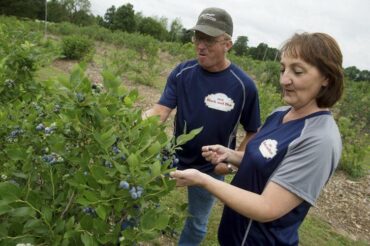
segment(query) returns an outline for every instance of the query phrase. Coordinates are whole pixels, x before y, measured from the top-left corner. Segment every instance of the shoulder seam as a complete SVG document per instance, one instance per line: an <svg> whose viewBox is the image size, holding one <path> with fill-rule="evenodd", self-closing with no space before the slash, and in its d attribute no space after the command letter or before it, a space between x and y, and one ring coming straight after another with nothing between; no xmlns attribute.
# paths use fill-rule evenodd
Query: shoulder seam
<svg viewBox="0 0 370 246"><path fill-rule="evenodd" d="M186 67L182 69L181 70L181 71L176 74L176 77L180 76L183 72L187 70L195 67L198 66L198 63L195 63L194 65Z"/></svg>

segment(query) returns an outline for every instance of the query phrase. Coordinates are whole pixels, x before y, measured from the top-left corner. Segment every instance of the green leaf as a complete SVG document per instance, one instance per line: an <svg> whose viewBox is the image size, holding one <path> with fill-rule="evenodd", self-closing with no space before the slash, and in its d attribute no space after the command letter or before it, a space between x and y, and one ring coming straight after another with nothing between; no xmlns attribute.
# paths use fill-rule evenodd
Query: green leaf
<svg viewBox="0 0 370 246"><path fill-rule="evenodd" d="M8 182L3 182L1 183L0 184L0 198L1 196L3 200L13 201L17 199L18 199L19 196L21 191L18 186L12 183Z"/></svg>
<svg viewBox="0 0 370 246"><path fill-rule="evenodd" d="M135 154L131 154L128 158L127 161L130 167L130 168L134 168L138 166L139 165L139 161L137 156Z"/></svg>
<svg viewBox="0 0 370 246"><path fill-rule="evenodd" d="M116 141L116 137L114 133L115 129L113 128L111 128L111 129L103 133L98 133L96 132L93 134L96 141L100 144L103 149L107 151L115 142Z"/></svg>
<svg viewBox="0 0 370 246"><path fill-rule="evenodd" d="M156 161L156 163L155 161L151 167L151 173L152 177L156 177L160 175L161 169L161 165L159 161Z"/></svg>
<svg viewBox="0 0 370 246"><path fill-rule="evenodd" d="M102 206L98 206L96 210L96 212L101 219L103 220L107 219L106 218L107 213L104 207Z"/></svg>
<svg viewBox="0 0 370 246"><path fill-rule="evenodd" d="M162 230L166 228L169 222L170 218L170 216L166 213L162 211L152 210L148 210L141 218L141 223L142 229L146 231L154 230Z"/></svg>
<svg viewBox="0 0 370 246"><path fill-rule="evenodd" d="M15 147L13 148L7 149L6 152L8 156L11 160L23 160L27 159L27 154L24 150L23 148Z"/></svg>
<svg viewBox="0 0 370 246"><path fill-rule="evenodd" d="M176 141L176 145L182 145L191 140L198 134L202 131L203 127L199 127L201 128L194 129L187 134L183 134L177 137Z"/></svg>
<svg viewBox="0 0 370 246"><path fill-rule="evenodd" d="M89 169L91 170L92 175L98 183L105 184L109 184L113 182L107 179L108 178L106 174L105 173L105 169L101 166L95 166Z"/></svg>
<svg viewBox="0 0 370 246"><path fill-rule="evenodd" d="M98 244L95 242L93 237L87 233L83 233L82 235L81 233L81 240L85 246L94 246Z"/></svg>
<svg viewBox="0 0 370 246"><path fill-rule="evenodd" d="M156 154L160 152L161 146L159 142L157 140L155 143L151 144L151 145L148 149L149 154L152 155Z"/></svg>
<svg viewBox="0 0 370 246"><path fill-rule="evenodd" d="M114 76L114 74L107 70L102 72L103 80L104 87L110 91L114 91L120 86L122 82L121 81L118 77Z"/></svg>
<svg viewBox="0 0 370 246"><path fill-rule="evenodd" d="M96 197L96 193L88 190L86 190L83 192L83 196L86 197L87 200L91 202L95 202L99 200L97 196Z"/></svg>
<svg viewBox="0 0 370 246"><path fill-rule="evenodd" d="M165 229L167 226L169 222L170 218L170 217L167 213L163 212L161 213L159 213L158 217L156 219L156 229L161 230Z"/></svg>
<svg viewBox="0 0 370 246"><path fill-rule="evenodd" d="M35 212L32 208L28 207L21 207L17 208L14 208L11 212L12 216L17 217L24 217L29 216L33 217L35 213Z"/></svg>

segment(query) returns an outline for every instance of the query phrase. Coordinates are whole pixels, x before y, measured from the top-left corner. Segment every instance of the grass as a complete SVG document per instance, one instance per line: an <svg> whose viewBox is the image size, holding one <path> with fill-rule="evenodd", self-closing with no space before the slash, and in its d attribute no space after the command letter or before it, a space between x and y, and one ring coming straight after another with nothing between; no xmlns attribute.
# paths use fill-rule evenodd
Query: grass
<svg viewBox="0 0 370 246"><path fill-rule="evenodd" d="M67 79L69 76L69 74L55 67L51 66L45 66L47 67L43 67L36 72L36 77L35 75L36 80L43 81L45 81L49 79L63 78Z"/></svg>

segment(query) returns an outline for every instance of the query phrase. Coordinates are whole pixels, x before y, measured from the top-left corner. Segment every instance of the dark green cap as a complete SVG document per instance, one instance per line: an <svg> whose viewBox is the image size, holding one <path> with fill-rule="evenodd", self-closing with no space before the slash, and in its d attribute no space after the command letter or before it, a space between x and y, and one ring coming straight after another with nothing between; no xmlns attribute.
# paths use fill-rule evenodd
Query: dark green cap
<svg viewBox="0 0 370 246"><path fill-rule="evenodd" d="M201 13L198 18L196 25L189 30L195 31L199 31L206 34L210 36L216 37L226 33L232 36L233 30L233 24L231 16L224 10L219 8L205 8Z"/></svg>

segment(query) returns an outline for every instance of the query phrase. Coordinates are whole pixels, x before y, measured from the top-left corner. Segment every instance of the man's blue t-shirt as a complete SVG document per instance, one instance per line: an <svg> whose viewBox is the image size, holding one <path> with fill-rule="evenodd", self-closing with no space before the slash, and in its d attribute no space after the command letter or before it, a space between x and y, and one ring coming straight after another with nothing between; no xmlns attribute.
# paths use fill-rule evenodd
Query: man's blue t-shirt
<svg viewBox="0 0 370 246"><path fill-rule="evenodd" d="M234 63L224 70L219 72L209 72L204 69L198 64L197 60L192 60L180 64L172 71L168 78L166 86L158 104L166 106L172 109L177 108L175 123L175 135L176 137L186 132L187 133L194 129L203 127L203 130L192 140L182 146L182 150L177 152L179 160L178 169L195 168L203 172L209 173L213 171L214 165L206 161L201 155L201 147L205 145L220 144L231 148L235 148L235 139L239 121L243 125L244 129L249 132L256 132L260 124L259 104L257 90L253 81L239 68Z"/></svg>
<svg viewBox="0 0 370 246"><path fill-rule="evenodd" d="M238 171L230 184L260 195L269 181L273 182L283 187L304 200L301 204L282 217L273 221L264 223L253 221L225 206L218 232L219 241L221 246L270 245L298 245L298 229L309 209L316 201L322 189L334 171L338 164L341 152L341 140L338 128L330 112L322 111L314 113L303 118L283 123L283 118L290 109L289 107L282 107L273 112L268 118L260 130L247 145L246 150Z"/></svg>

